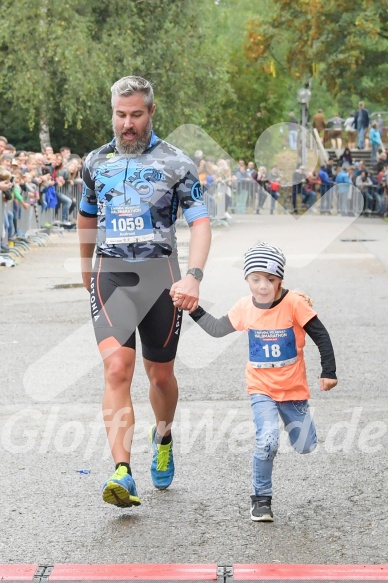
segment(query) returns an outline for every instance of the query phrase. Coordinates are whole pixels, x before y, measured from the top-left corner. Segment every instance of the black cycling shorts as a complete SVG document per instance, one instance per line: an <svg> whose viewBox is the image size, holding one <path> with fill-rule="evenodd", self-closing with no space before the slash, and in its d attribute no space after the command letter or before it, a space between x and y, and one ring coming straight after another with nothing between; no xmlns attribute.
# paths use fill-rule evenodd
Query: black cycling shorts
<svg viewBox="0 0 388 583"><path fill-rule="evenodd" d="M182 311L174 307L169 291L173 283L181 278L177 258L152 258L141 261L126 262L120 259L98 256L92 273L90 297L92 318L95 334L100 351L121 346L136 349L136 328L138 328L141 340L143 358L155 362L169 362L175 358L180 333L182 318Z"/></svg>

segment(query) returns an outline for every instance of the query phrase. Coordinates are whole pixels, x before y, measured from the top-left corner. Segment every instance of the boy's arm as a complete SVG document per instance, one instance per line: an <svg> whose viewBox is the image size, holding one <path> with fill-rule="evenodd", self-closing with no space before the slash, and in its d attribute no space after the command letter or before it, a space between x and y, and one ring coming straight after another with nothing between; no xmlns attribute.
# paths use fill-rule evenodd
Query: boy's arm
<svg viewBox="0 0 388 583"><path fill-rule="evenodd" d="M226 335L236 331L236 330L232 325L227 315L220 318L216 318L205 311L202 307L198 306L198 308L190 314L190 317L199 324L200 327L210 335L214 337L222 337Z"/></svg>
<svg viewBox="0 0 388 583"><path fill-rule="evenodd" d="M337 384L336 367L334 352L330 337L326 329L316 315L303 328L317 346L320 352L322 369L320 386L321 390L330 390Z"/></svg>

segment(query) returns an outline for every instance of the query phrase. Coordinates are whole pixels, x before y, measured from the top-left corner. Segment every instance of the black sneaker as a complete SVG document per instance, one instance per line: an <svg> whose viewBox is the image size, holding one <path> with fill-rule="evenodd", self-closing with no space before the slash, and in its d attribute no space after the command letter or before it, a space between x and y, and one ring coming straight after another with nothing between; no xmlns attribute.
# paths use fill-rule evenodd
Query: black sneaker
<svg viewBox="0 0 388 583"><path fill-rule="evenodd" d="M273 520L273 514L271 508L271 496L259 496L251 495L251 518L253 521L272 522Z"/></svg>

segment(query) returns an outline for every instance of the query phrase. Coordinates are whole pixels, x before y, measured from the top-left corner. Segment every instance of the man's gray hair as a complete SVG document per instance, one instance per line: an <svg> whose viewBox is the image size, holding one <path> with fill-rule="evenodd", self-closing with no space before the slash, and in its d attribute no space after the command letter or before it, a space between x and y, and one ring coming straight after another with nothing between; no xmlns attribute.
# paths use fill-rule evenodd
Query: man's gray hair
<svg viewBox="0 0 388 583"><path fill-rule="evenodd" d="M115 82L111 88L112 96L112 107L114 106L114 96L130 96L136 93L142 93L144 97L144 102L149 111L151 109L154 103L154 95L151 83L143 78L138 76L126 76Z"/></svg>

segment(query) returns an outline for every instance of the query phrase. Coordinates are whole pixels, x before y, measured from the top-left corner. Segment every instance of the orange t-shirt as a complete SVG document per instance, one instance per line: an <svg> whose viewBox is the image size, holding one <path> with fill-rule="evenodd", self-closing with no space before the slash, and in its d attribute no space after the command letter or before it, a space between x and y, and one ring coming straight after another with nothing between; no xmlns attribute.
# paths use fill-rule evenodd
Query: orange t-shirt
<svg viewBox="0 0 388 583"><path fill-rule="evenodd" d="M306 332L302 327L317 315L304 298L296 293L289 291L276 306L269 309L258 308L254 305L252 296L242 298L228 311L228 316L232 325L236 330L249 332L249 358L246 368L247 392L251 394L256 393L268 395L276 401L301 400L307 399L310 395L307 380L303 350Z"/></svg>

